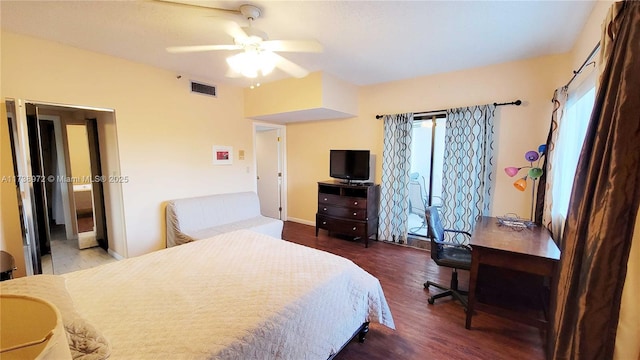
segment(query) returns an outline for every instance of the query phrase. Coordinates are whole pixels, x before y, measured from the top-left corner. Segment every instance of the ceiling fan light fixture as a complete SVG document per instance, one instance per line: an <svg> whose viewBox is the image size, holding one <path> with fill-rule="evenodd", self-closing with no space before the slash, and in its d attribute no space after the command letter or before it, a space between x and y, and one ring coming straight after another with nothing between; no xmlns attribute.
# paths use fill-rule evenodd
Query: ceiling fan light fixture
<svg viewBox="0 0 640 360"><path fill-rule="evenodd" d="M253 21L261 17L262 11L256 6L249 4L243 4L236 10L217 8L218 10L242 14L247 20L248 26L243 27L235 21L222 21L221 26L223 31L232 38L235 44L220 44L185 46L174 46L167 48L167 52L178 53L214 51L220 50L225 51L241 50L243 52L226 58L229 68L227 77L236 78L240 76L253 79L261 76L267 76L277 67L286 74L299 78L307 76L309 71L297 64L279 55L279 52L295 52L318 53L323 51L322 45L317 40L270 40L265 32L252 26ZM197 5L181 4L186 6L197 7L209 7Z"/></svg>
<svg viewBox="0 0 640 360"><path fill-rule="evenodd" d="M234 42L235 44L243 47L244 48L259 48L261 43L264 40L260 37L256 36L251 35L253 36L239 37L234 38Z"/></svg>
<svg viewBox="0 0 640 360"><path fill-rule="evenodd" d="M247 50L232 56L226 59L227 63L234 72L239 73L248 78L256 78L260 72L264 77L265 76L271 73L274 69L276 65L276 59L271 52L265 51Z"/></svg>

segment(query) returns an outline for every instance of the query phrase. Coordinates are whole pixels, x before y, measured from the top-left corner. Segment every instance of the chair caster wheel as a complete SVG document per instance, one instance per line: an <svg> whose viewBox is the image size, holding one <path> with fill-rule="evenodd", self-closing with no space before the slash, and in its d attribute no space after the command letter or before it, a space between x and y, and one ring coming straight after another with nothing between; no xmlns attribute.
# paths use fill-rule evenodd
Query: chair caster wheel
<svg viewBox="0 0 640 360"><path fill-rule="evenodd" d="M429 299L428 297L428 303L432 305L433 305L435 301L434 299L430 297Z"/></svg>
<svg viewBox="0 0 640 360"><path fill-rule="evenodd" d="M427 282L428 283L424 283L423 285L425 289L428 289L430 284Z"/></svg>

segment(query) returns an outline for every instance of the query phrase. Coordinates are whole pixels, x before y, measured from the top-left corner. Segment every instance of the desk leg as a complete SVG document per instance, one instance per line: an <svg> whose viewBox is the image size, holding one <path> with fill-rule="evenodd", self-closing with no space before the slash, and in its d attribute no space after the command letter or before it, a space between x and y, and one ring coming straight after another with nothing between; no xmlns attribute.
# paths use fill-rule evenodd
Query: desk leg
<svg viewBox="0 0 640 360"><path fill-rule="evenodd" d="M469 288L468 299L468 303L466 313L466 322L465 326L467 330L471 328L471 323L474 310L475 301L476 301L475 297L476 287L479 265L480 255L478 250L474 249L472 252L472 260L470 272Z"/></svg>

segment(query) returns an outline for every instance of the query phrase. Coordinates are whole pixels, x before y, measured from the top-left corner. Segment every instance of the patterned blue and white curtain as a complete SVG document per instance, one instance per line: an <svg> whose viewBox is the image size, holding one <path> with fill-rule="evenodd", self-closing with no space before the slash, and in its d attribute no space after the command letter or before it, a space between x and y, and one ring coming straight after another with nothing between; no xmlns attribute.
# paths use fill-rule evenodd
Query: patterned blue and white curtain
<svg viewBox="0 0 640 360"><path fill-rule="evenodd" d="M404 113L406 114L384 115L384 136L381 191L380 198L379 233L380 239L405 244L408 231L408 217L409 211L408 190L410 166L413 113Z"/></svg>
<svg viewBox="0 0 640 360"><path fill-rule="evenodd" d="M446 228L472 231L475 225L477 217L481 215L489 215L494 177L494 161L493 157L494 149L494 105L479 105L477 106L451 109L447 110L447 128L445 136L445 145L443 171L443 221Z"/></svg>

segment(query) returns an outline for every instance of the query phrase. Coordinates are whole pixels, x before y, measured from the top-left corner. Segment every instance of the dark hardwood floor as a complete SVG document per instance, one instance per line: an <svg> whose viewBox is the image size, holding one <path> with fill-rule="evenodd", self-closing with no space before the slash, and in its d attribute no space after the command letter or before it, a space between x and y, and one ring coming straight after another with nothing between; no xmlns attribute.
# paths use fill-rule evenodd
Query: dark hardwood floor
<svg viewBox="0 0 640 360"><path fill-rule="evenodd" d="M78 231L79 233L93 231L94 229L94 223L93 216L92 212L87 214L78 214L77 217L77 223Z"/></svg>
<svg viewBox="0 0 640 360"><path fill-rule="evenodd" d="M316 239L314 227L292 222L285 222L283 239L336 254L349 259L379 279L388 302L396 325L396 331L372 322L365 343L350 342L336 358L340 360L413 359L544 359L543 346L543 334L536 328L479 312L474 316L471 330L465 330L465 312L461 305L450 298L438 299L434 305L429 305L427 299L431 293L423 288L423 283L430 279L448 285L452 270L438 267L431 259L428 251L381 242L369 241L369 248L364 247L363 242L331 237L322 229ZM469 275L467 271L459 271L460 288L467 289Z"/></svg>

